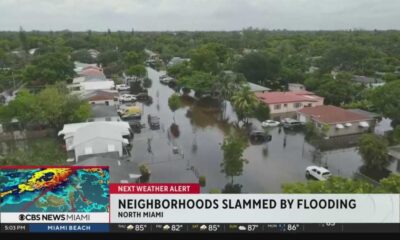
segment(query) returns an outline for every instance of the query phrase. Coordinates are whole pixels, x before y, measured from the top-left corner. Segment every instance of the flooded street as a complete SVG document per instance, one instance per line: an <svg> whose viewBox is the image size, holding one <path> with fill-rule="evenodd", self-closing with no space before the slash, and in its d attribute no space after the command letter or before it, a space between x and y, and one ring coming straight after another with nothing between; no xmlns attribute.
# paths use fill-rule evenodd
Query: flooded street
<svg viewBox="0 0 400 240"><path fill-rule="evenodd" d="M193 107L190 116L188 112L189 106L182 107L173 114L168 105L168 99L174 92L170 87L160 84L159 76L165 74L148 68L148 76L152 81L152 85L148 91L153 100L152 104L145 106L142 122L147 124L147 114L152 114L160 117L161 130L151 130L147 127L139 134L135 134L133 145L133 161L138 164L146 163L150 166L151 174L150 182L198 182L199 176L206 176L206 186L201 190L206 193L213 189L224 189L227 184L231 183L232 179L225 176L220 165L223 159L223 154L220 148L224 138L230 131L230 124L218 120L221 114L209 109L211 108ZM281 185L285 183L305 181L305 167L312 165L318 165L327 167L335 175L351 177L363 163L355 148L351 148L321 152L315 150L315 148L305 141L303 133L286 133L277 128L273 128L268 131L272 136L272 141L261 145L249 145L243 155L250 162L244 165L243 175L233 178L233 183L242 185L241 192L258 193L270 192L269 193L281 192ZM175 122L179 127L179 136L175 138L169 134L169 128L174 121L175 114ZM178 153L173 152L174 147L179 148ZM283 143L286 134L286 147ZM229 114L229 107L227 107L228 116L233 114Z"/></svg>

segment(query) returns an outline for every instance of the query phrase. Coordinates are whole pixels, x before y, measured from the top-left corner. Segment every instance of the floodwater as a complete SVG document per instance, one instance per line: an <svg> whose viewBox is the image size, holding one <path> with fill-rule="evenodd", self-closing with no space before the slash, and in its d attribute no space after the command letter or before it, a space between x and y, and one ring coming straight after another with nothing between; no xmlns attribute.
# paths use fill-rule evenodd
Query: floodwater
<svg viewBox="0 0 400 240"><path fill-rule="evenodd" d="M152 80L152 84L148 91L153 100L152 104L144 106L143 123L147 123L147 114L152 114L160 117L161 128L157 130L150 130L147 126L140 134L136 134L133 144L133 161L138 164L147 163L151 171L150 182L198 182L199 176L206 176L206 186L201 189L206 193L213 189L223 189L231 182L232 178L225 176L220 165L223 160L223 154L221 150L221 145L225 137L232 129L230 122L235 121L235 116L229 104L224 115L230 117L229 122L220 121L222 114L214 109L195 106L189 101L185 101L184 106L173 113L168 106L168 99L175 91L159 82L159 76L165 73L148 68L148 77ZM241 184L241 192L254 193L272 193L281 192L281 186L285 183L306 181L305 174L305 167L312 165L326 166L334 175L353 177L362 164L361 158L354 147L350 148L320 152L306 141L302 132L286 133L276 128L270 128L268 133L272 135L272 141L259 145L251 145L244 151L244 156L249 162L244 165L242 175L233 177L233 184ZM179 137L174 137L170 134L169 127L175 122L179 128ZM173 152L174 146L179 153ZM286 145L283 143L286 137Z"/></svg>

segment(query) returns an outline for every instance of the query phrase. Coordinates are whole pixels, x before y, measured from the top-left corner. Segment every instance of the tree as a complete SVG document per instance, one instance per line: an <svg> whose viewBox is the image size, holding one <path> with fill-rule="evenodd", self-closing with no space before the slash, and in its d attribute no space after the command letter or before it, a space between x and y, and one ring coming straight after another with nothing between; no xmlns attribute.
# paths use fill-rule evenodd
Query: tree
<svg viewBox="0 0 400 240"><path fill-rule="evenodd" d="M10 102L8 106L3 106L0 115L2 122L6 123L11 121L15 116L20 123L23 127L29 124L37 121L37 115L40 111L38 107L36 97L27 90L23 88L19 93L15 100Z"/></svg>
<svg viewBox="0 0 400 240"><path fill-rule="evenodd" d="M61 129L64 124L67 123L81 122L87 120L91 113L91 108L88 102L80 99L76 96L69 94L67 90L60 85L55 85L47 87L36 95L31 94L27 91L21 91L17 98L8 105L1 112L0 119L8 119L17 118L24 127L28 124L38 124L48 126L57 129Z"/></svg>
<svg viewBox="0 0 400 240"><path fill-rule="evenodd" d="M295 183L283 184L282 189L284 193L331 193L335 194L346 193L400 193L400 175L396 174L393 174L388 177L380 180L380 185L376 187L369 183L364 180L356 180L334 176L329 178L327 181L317 181L311 180L306 183Z"/></svg>
<svg viewBox="0 0 400 240"><path fill-rule="evenodd" d="M362 88L361 86L358 86L351 82L346 80L342 80L328 79L330 80L323 81L320 86L317 87L316 92L319 96L325 97L325 104L330 104L338 106L347 103L354 101L361 92Z"/></svg>
<svg viewBox="0 0 400 240"><path fill-rule="evenodd" d="M170 96L168 100L168 104L170 108L174 115L174 123L175 121L175 111L181 107L181 105L182 105L180 96L178 94L174 94Z"/></svg>
<svg viewBox="0 0 400 240"><path fill-rule="evenodd" d="M74 70L74 65L72 61L66 53L58 52L53 53L49 53L41 55L33 59L32 63L26 66L23 72L23 76L26 81L30 84L36 85L37 84L42 85L49 84L53 84L59 81L64 81L72 79L75 73Z"/></svg>
<svg viewBox="0 0 400 240"><path fill-rule="evenodd" d="M192 51L191 56L191 65L195 71L202 71L208 73L217 73L218 69L218 57L215 52L210 49L206 47L202 47Z"/></svg>
<svg viewBox="0 0 400 240"><path fill-rule="evenodd" d="M253 117L257 118L261 122L266 120L270 118L270 111L269 107L265 104L263 102L259 101L256 105L253 111Z"/></svg>
<svg viewBox="0 0 400 240"><path fill-rule="evenodd" d="M145 66L141 65L137 65L129 67L127 71L126 72L128 75L133 76L142 77L146 76L147 71L146 70Z"/></svg>
<svg viewBox="0 0 400 240"><path fill-rule="evenodd" d="M370 99L376 110L381 113L386 117L392 119L392 124L395 128L395 126L400 123L400 81L396 81L385 84L384 86L376 88L371 94Z"/></svg>
<svg viewBox="0 0 400 240"><path fill-rule="evenodd" d="M390 163L390 160L387 153L387 144L386 140L381 137L377 136L374 134L363 134L359 140L359 148L358 150L367 168L381 170L385 169Z"/></svg>
<svg viewBox="0 0 400 240"><path fill-rule="evenodd" d="M266 85L266 86L274 88L280 88L281 83L272 81L277 79L281 69L281 64L279 60L275 57L263 53L255 52L256 53L251 53L244 56L238 63L236 67L236 71L244 74L244 75L249 82Z"/></svg>
<svg viewBox="0 0 400 240"><path fill-rule="evenodd" d="M390 176L381 180L380 181L380 185L378 188L378 192L389 193L400 193L400 175L398 174L391 174Z"/></svg>
<svg viewBox="0 0 400 240"><path fill-rule="evenodd" d="M311 180L306 183L295 183L283 184L282 188L284 193L336 193L334 194L343 193L370 193L374 192L374 186L364 181L348 179L340 177L334 176L325 181L317 181Z"/></svg>
<svg viewBox="0 0 400 240"><path fill-rule="evenodd" d="M221 172L225 173L226 177L231 177L231 182L233 185L233 177L242 175L244 163L248 163L247 159L243 158L243 152L247 146L246 142L238 136L231 135L225 138L223 145L220 147L223 151L223 157L224 155L223 161L221 164L222 169Z"/></svg>
<svg viewBox="0 0 400 240"><path fill-rule="evenodd" d="M192 75L188 76L186 76L177 79L177 82L180 86L188 88L193 90L199 95L206 93L211 93L215 91L214 85L215 83L215 77L208 73L201 72L197 71L194 71Z"/></svg>
<svg viewBox="0 0 400 240"><path fill-rule="evenodd" d="M88 63L90 64L95 63L95 59L92 56L88 51L87 49L83 49L75 51L71 54L72 59L75 61L81 62L84 63Z"/></svg>
<svg viewBox="0 0 400 240"><path fill-rule="evenodd" d="M140 55L133 51L129 51L131 52L127 52L124 57L124 62L127 67L130 66L141 64L141 59Z"/></svg>
<svg viewBox="0 0 400 240"><path fill-rule="evenodd" d="M231 101L235 109L238 116L239 121L242 121L247 122L248 118L254 116L254 112L259 105L259 101L255 95L255 94L250 91L250 87L246 86L245 86L240 90L238 91L232 96Z"/></svg>

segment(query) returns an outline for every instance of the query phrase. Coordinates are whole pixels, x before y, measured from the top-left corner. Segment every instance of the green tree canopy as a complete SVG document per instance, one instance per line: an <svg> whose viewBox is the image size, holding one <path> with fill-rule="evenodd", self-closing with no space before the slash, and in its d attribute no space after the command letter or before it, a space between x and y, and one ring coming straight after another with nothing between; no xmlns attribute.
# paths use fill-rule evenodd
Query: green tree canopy
<svg viewBox="0 0 400 240"><path fill-rule="evenodd" d="M126 70L127 75L133 76L134 75L139 77L143 77L146 76L147 71L146 70L145 66L141 65L136 65L129 67L127 71Z"/></svg>
<svg viewBox="0 0 400 240"><path fill-rule="evenodd" d="M396 125L400 123L400 81L394 81L389 83L388 83L381 87L376 88L371 95L370 99L374 106L376 110L383 114L384 116L392 119L392 125Z"/></svg>
<svg viewBox="0 0 400 240"><path fill-rule="evenodd" d="M334 176L325 181L317 181L311 180L304 183L295 183L283 184L282 188L284 193L333 193L337 194L342 193L370 193L374 191L374 187L370 184L364 181L348 179Z"/></svg>
<svg viewBox="0 0 400 240"><path fill-rule="evenodd" d="M40 55L32 60L31 64L27 65L23 73L24 79L31 84L37 83L41 85L48 84L53 84L58 81L64 81L72 79L74 75L74 65L72 61L66 53L58 52L53 53L49 53Z"/></svg>
<svg viewBox="0 0 400 240"><path fill-rule="evenodd" d="M196 71L191 75L189 76L185 76L177 79L177 83L181 86L184 87L191 89L198 93L209 93L214 91L215 77L212 75L208 73Z"/></svg>
<svg viewBox="0 0 400 240"><path fill-rule="evenodd" d="M91 108L87 101L80 100L77 96L69 95L67 90L60 86L48 86L36 95L32 94L25 90L22 90L15 100L8 105L3 107L2 111L0 111L0 118L4 121L8 121L14 118L18 119L20 123L24 125L31 124L40 124L59 129L66 123L83 122L90 116Z"/></svg>
<svg viewBox="0 0 400 240"><path fill-rule="evenodd" d="M250 91L250 87L246 86L245 86L240 90L238 91L232 96L231 101L238 116L239 120L239 121L246 120L250 117L253 117L254 115L255 110L264 110L259 108L260 106L260 102L257 98L254 93Z"/></svg>
<svg viewBox="0 0 400 240"><path fill-rule="evenodd" d="M388 149L387 148L387 143L385 139L374 134L363 134L359 140L359 148L358 150L367 168L374 169L382 170L386 168L390 164L390 160L387 153Z"/></svg>
<svg viewBox="0 0 400 240"><path fill-rule="evenodd" d="M327 181L319 181L311 180L304 183L291 183L282 185L282 189L284 193L329 193L333 194L348 193L400 193L400 175L396 174L393 174L388 177L381 180L379 186L375 186L369 183L364 180L356 180L334 176L329 178Z"/></svg>
<svg viewBox="0 0 400 240"><path fill-rule="evenodd" d="M275 57L267 54L256 52L245 55L242 59L240 59L236 67L236 71L244 74L244 75L248 81L253 83L262 84L272 88L279 88L280 83L277 84L274 80L276 80L279 75L281 68L281 64L279 60Z"/></svg>
<svg viewBox="0 0 400 240"><path fill-rule="evenodd" d="M208 73L217 73L218 69L218 57L216 53L213 50L206 47L202 47L192 51L191 56L190 54L191 60L191 64L194 70L198 71L202 71Z"/></svg>
<svg viewBox="0 0 400 240"><path fill-rule="evenodd" d="M222 169L221 172L225 173L226 177L231 177L233 183L233 177L242 175L244 163L248 163L247 159L243 158L243 152L247 146L246 142L241 138L237 136L231 135L225 138L223 145L220 147L223 151L223 157L224 155L223 161L221 164Z"/></svg>

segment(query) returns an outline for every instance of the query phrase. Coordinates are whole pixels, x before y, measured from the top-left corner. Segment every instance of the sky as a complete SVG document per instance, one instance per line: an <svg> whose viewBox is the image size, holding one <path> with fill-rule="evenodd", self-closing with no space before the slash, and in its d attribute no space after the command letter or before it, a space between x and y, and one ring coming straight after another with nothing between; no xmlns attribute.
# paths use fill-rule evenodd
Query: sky
<svg viewBox="0 0 400 240"><path fill-rule="evenodd" d="M400 0L0 0L0 30L18 30L21 25L26 30L58 30L85 31L90 29L96 31L116 30L155 31L218 31L223 30L227 31L238 30L249 27L264 29L311 30L336 30L359 29L371 30L376 29L384 30L391 29L400 29Z"/></svg>

